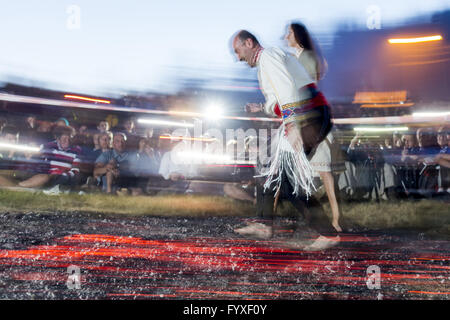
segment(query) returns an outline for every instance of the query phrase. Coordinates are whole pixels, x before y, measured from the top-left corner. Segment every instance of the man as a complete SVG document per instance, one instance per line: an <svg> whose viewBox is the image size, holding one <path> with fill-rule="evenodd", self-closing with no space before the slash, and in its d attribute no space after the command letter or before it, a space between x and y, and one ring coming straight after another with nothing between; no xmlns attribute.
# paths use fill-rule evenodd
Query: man
<svg viewBox="0 0 450 320"><path fill-rule="evenodd" d="M139 149L136 153L134 157L134 161L133 168L136 173L137 177L137 188L139 193L147 192L150 181L154 180L158 180L158 174L160 159L159 153L153 148L151 139L146 138L141 138L139 142Z"/></svg>
<svg viewBox="0 0 450 320"><path fill-rule="evenodd" d="M15 127L9 126L5 126L2 130L0 136L0 186L5 187L9 187L16 186L15 175L16 177L16 171L15 173L16 166L15 162L17 157L17 151L13 148L9 147L10 145L14 145L18 143L19 135L19 131Z"/></svg>
<svg viewBox="0 0 450 320"><path fill-rule="evenodd" d="M127 136L126 147L127 150L133 152L137 152L138 148L138 145L140 138L136 133L136 123L135 118L131 117L124 120L123 125L121 129L126 135Z"/></svg>
<svg viewBox="0 0 450 320"><path fill-rule="evenodd" d="M416 133L419 146L419 150L418 167L419 171L418 192L421 196L431 197L438 191L439 185L439 171L438 166L433 159L440 153L440 147L437 142L437 136L434 128L419 128Z"/></svg>
<svg viewBox="0 0 450 320"><path fill-rule="evenodd" d="M437 136L437 142L440 147L440 152L436 155L434 159L435 163L439 164L439 192L445 192L450 193L450 169L449 171L450 150L449 146L450 144L450 128L446 127L442 127L438 129Z"/></svg>
<svg viewBox="0 0 450 320"><path fill-rule="evenodd" d="M130 167L132 160L132 154L126 150L126 134L117 131L113 136L113 144L112 142L113 149L103 152L96 160L94 172L94 178L101 178L103 183L103 190L107 193L112 194L114 190L123 188L128 190L129 188L133 192L135 185L135 175L131 172Z"/></svg>
<svg viewBox="0 0 450 320"><path fill-rule="evenodd" d="M189 189L190 181L188 180L198 176L197 167L190 158L181 155L178 153L184 151L186 146L186 141L179 141L176 139L170 140L171 145L169 150L163 153L159 166L158 174L165 180L159 181L162 187L161 194L170 193L188 193L192 190Z"/></svg>
<svg viewBox="0 0 450 320"><path fill-rule="evenodd" d="M232 46L239 61L244 61L251 67L257 67L259 83L266 100L266 104L247 104L247 111L255 112L264 110L267 114L283 118L277 150L272 162L265 185L266 189L271 188L275 182L277 194L295 194L295 197L288 198L305 216L312 226L320 235L313 244L307 247L308 250L322 250L337 244L339 239L318 202L311 195L314 188L313 171L308 161L314 153L318 145L331 130L330 116L326 100L316 87L304 68L294 56L287 54L278 48L264 49L259 43L255 36L245 30L241 30L233 37ZM325 233L334 237L325 237Z"/></svg>
<svg viewBox="0 0 450 320"><path fill-rule="evenodd" d="M59 186L63 186L68 187L70 191L79 184L80 171L79 167L81 150L80 146L72 146L71 140L75 132L73 128L68 126L56 126L53 132L55 140L41 146L39 159L44 167L36 169L39 173L26 180L19 183L20 187L31 188L42 187L48 184L54 187L43 192L49 194L60 194Z"/></svg>

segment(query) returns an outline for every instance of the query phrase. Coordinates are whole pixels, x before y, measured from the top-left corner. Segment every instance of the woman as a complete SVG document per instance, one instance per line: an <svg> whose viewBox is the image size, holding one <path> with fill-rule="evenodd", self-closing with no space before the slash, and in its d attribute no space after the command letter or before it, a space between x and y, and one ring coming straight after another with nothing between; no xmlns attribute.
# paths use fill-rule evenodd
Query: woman
<svg viewBox="0 0 450 320"><path fill-rule="evenodd" d="M300 63L302 64L312 79L316 83L322 79L326 68L326 63L316 48L305 26L299 23L289 24L285 38L289 47L293 47L296 51L295 55ZM314 155L310 161L312 168L319 174L325 188L330 204L332 212L332 226L339 232L343 232L339 224L339 209L336 197L334 185L334 178L332 172L332 153L335 154L334 149L339 147L337 145L332 146L334 138L330 132L326 139L320 143Z"/></svg>

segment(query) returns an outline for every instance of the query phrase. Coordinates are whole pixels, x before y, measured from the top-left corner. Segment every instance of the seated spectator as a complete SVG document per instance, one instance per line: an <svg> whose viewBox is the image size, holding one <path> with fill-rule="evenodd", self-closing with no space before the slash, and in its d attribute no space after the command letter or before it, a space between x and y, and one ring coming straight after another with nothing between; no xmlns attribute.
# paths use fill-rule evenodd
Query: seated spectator
<svg viewBox="0 0 450 320"><path fill-rule="evenodd" d="M161 159L160 167L158 173L164 178L165 182L163 186L164 188L163 192L168 192L183 193L188 192L190 183L187 179L191 179L198 175L196 166L193 163L192 159L187 158L179 155L177 150L182 150L183 142L175 146L175 140L172 140L172 149L164 153Z"/></svg>
<svg viewBox="0 0 450 320"><path fill-rule="evenodd" d="M158 172L161 159L160 155L152 146L152 141L147 138L141 138L139 142L139 149L136 153L134 158L133 171L137 177L137 192L147 192L147 186L153 179L153 182L160 181Z"/></svg>
<svg viewBox="0 0 450 320"><path fill-rule="evenodd" d="M107 121L103 120L102 121L101 120L97 126L97 130L99 131L99 133L109 132L110 126L109 128L109 123Z"/></svg>
<svg viewBox="0 0 450 320"><path fill-rule="evenodd" d="M11 126L6 125L1 132L0 141L0 186L9 187L16 186L17 182L15 178L15 161L18 155L17 150L8 146L13 145L17 145L19 137L19 133L17 129Z"/></svg>
<svg viewBox="0 0 450 320"><path fill-rule="evenodd" d="M136 130L135 119L133 118L128 118L124 120L122 125L119 129L120 131L125 133L127 137L126 148L127 151L136 152L138 149L138 145L140 137L136 134Z"/></svg>
<svg viewBox="0 0 450 320"><path fill-rule="evenodd" d="M36 116L32 114L29 114L24 120L25 123L21 129L21 138L27 139L29 137L35 137L37 132L37 125Z"/></svg>
<svg viewBox="0 0 450 320"><path fill-rule="evenodd" d="M97 126L97 128L98 132L94 133L93 136L94 148L96 149L100 149L98 141L98 138L101 133L109 132L109 124L107 121L103 120L102 121L101 120ZM111 140L112 142L112 138L111 136Z"/></svg>
<svg viewBox="0 0 450 320"><path fill-rule="evenodd" d="M130 189L133 193L136 183L135 174L131 171L131 167L133 160L133 155L125 149L126 141L126 136L124 133L116 132L113 136L113 148L103 153L96 159L94 173L94 177L102 179L102 185L103 191L109 194L116 193L122 189L126 192Z"/></svg>
<svg viewBox="0 0 450 320"><path fill-rule="evenodd" d="M110 150L112 147L113 134L109 131L105 131L107 132L100 133L98 136L98 144L91 150L90 151L88 155L90 160L94 163L101 154Z"/></svg>
<svg viewBox="0 0 450 320"><path fill-rule="evenodd" d="M437 163L442 166L448 169L449 167L450 169L450 154L448 153L441 153L437 155L436 155L435 159L436 163Z"/></svg>
<svg viewBox="0 0 450 320"><path fill-rule="evenodd" d="M108 133L102 134L105 135L102 139L102 148L97 142L97 148L93 147L93 137L87 132L83 133L78 133L75 138L79 146L81 146L82 152L80 159L80 165L81 183L83 184L83 188L93 185L100 185L96 183L93 177L93 173L95 161L100 155L103 152L108 150L110 146L111 139Z"/></svg>
<svg viewBox="0 0 450 320"><path fill-rule="evenodd" d="M60 192L60 186L73 190L79 184L80 172L80 168L79 170L81 149L79 146L73 146L71 140L74 134L74 128L67 126L56 126L53 133L56 140L42 145L41 148L39 159L45 165L39 173L26 180L19 183L19 186L27 188L37 188L49 185L54 188L49 190L51 194Z"/></svg>
<svg viewBox="0 0 450 320"><path fill-rule="evenodd" d="M39 120L37 123L36 136L34 137L35 141L38 145L44 144L52 140L53 140L52 130L53 128L53 123L49 121Z"/></svg>
<svg viewBox="0 0 450 320"><path fill-rule="evenodd" d="M68 120L66 118L62 117L60 118L56 121L54 122L54 126L69 126L70 124Z"/></svg>
<svg viewBox="0 0 450 320"><path fill-rule="evenodd" d="M5 126L2 131L1 134L1 142L6 144L10 144L13 145L18 143L19 137L19 132L17 128L10 126ZM16 150L11 148L4 150L0 150L0 158L5 159L13 159L15 154L16 154Z"/></svg>

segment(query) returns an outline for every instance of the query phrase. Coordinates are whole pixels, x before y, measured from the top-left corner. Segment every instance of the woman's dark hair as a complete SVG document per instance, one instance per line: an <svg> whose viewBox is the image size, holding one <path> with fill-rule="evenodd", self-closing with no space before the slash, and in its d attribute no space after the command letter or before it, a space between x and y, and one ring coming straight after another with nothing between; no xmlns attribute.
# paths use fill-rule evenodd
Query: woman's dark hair
<svg viewBox="0 0 450 320"><path fill-rule="evenodd" d="M305 49L305 50L309 50L313 52L318 64L318 72L320 76L318 80L322 78L326 74L327 64L325 59L323 56L319 46L315 44L308 31L306 27L301 23L297 21L289 23L289 25L293 31L294 37L297 43L301 47Z"/></svg>
<svg viewBox="0 0 450 320"><path fill-rule="evenodd" d="M296 22L290 24L290 26L292 30L297 43L303 48L307 50L315 51L314 45L312 40L306 28L303 24Z"/></svg>

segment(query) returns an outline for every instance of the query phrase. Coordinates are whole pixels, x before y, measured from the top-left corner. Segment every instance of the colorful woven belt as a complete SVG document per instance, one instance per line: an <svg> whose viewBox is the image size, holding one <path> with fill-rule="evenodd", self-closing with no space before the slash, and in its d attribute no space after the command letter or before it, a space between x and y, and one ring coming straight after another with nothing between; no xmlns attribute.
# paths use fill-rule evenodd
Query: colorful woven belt
<svg viewBox="0 0 450 320"><path fill-rule="evenodd" d="M300 90L305 90L309 91L311 98L295 102L282 105L281 109L283 120L286 123L297 121L303 122L320 115L316 112L312 112L314 108L322 106L327 106L328 104L325 98L321 92L317 90L316 84L310 84L306 86L301 88Z"/></svg>

